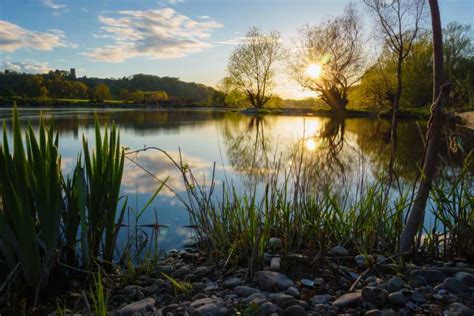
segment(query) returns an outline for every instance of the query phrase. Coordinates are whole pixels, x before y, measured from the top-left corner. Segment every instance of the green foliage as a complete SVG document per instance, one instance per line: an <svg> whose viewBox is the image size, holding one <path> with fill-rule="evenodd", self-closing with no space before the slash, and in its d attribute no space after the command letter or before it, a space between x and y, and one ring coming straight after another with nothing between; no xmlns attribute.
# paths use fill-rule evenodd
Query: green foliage
<svg viewBox="0 0 474 316"><path fill-rule="evenodd" d="M162 272L161 274L172 284L175 294L176 295L183 293L185 294L191 292L192 290L192 284L188 282L181 281L181 282Z"/></svg>
<svg viewBox="0 0 474 316"><path fill-rule="evenodd" d="M110 134L105 127L103 139L101 134L98 120L96 117L95 126L95 151L91 154L87 140L83 136L83 147L87 187L87 199L86 203L87 211L87 225L88 241L91 253L91 257L98 257L100 253L100 246L104 234L103 260L111 262L112 260L119 228L115 221L120 224L122 222L127 204L127 197L123 203L121 209L117 215L117 210L120 198L119 194L124 165L124 152L120 145L120 135L113 124Z"/></svg>
<svg viewBox="0 0 474 316"><path fill-rule="evenodd" d="M23 277L28 287L44 287L47 283L59 240L62 205L61 176L60 171L61 160L58 149L58 137L54 135L52 125L47 131L41 119L38 139L30 125L25 135L26 151L23 143L22 132L16 108L13 117L13 151L11 152L7 137L6 124L4 126L2 150L0 152L0 192L4 210L0 214L0 234L3 244L2 251L6 257L8 266L11 270L20 262Z"/></svg>
<svg viewBox="0 0 474 316"><path fill-rule="evenodd" d="M102 278L100 270L99 271L97 277L98 278L94 278L95 280L94 284L94 288L91 292L91 296L93 303L94 312L95 316L106 316L107 314L107 298L104 287L102 282Z"/></svg>

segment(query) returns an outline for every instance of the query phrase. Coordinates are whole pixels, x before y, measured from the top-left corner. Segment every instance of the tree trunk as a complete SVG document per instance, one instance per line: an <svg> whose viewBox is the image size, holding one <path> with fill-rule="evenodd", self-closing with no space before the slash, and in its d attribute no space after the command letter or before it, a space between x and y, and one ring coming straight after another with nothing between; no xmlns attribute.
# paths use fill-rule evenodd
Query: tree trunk
<svg viewBox="0 0 474 316"><path fill-rule="evenodd" d="M431 14L433 37L433 51L434 55L433 76L433 103L431 107L431 114L428 124L427 139L423 162L422 178L416 196L400 239L400 251L403 252L409 251L413 245L415 236L423 224L426 204L436 170L438 151L438 147L443 121L443 108L448 99L449 91L449 85L442 85L444 81L442 33L439 9L437 0L429 0Z"/></svg>

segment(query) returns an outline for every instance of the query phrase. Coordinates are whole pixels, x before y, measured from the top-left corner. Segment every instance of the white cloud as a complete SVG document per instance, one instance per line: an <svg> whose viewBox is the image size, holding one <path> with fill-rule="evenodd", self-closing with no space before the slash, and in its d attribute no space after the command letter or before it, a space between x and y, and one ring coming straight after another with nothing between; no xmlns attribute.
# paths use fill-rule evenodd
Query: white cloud
<svg viewBox="0 0 474 316"><path fill-rule="evenodd" d="M168 3L172 5L179 4L177 3L182 3L185 1L183 0L168 0Z"/></svg>
<svg viewBox="0 0 474 316"><path fill-rule="evenodd" d="M54 2L54 0L42 0L42 4L46 7L52 9L53 11L52 15L54 16L58 16L65 12L68 12L69 10L65 4L59 3Z"/></svg>
<svg viewBox="0 0 474 316"><path fill-rule="evenodd" d="M64 31L54 29L43 32L31 31L23 28L15 24L6 21L0 20L0 51L12 52L24 48L45 51L49 51L56 47L76 47L77 45L66 41Z"/></svg>
<svg viewBox="0 0 474 316"><path fill-rule="evenodd" d="M216 41L215 44L226 45L237 45L242 43L245 39L245 37L237 37L232 39L220 41Z"/></svg>
<svg viewBox="0 0 474 316"><path fill-rule="evenodd" d="M45 62L39 62L32 60L26 60L24 61L19 61L13 62L9 61L5 61L3 65L3 69L17 72L22 73L29 73L33 74L42 73L46 73L53 69Z"/></svg>
<svg viewBox="0 0 474 316"><path fill-rule="evenodd" d="M197 21L180 14L171 8L143 11L119 11L118 16L112 17L98 16L105 34L95 34L100 37L110 36L114 39L113 43L82 53L92 59L113 62L121 62L131 58L139 56L153 58L178 58L214 46L209 40L211 30L223 27L220 23L211 20Z"/></svg>

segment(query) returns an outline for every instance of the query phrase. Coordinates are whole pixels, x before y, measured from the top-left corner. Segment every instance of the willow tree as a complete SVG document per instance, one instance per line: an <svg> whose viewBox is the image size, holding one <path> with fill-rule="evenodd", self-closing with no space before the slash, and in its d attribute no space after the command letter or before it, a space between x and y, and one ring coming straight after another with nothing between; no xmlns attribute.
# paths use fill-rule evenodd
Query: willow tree
<svg viewBox="0 0 474 316"><path fill-rule="evenodd" d="M279 33L274 31L267 34L262 33L258 28L252 27L248 32L243 42L236 47L232 53L228 65L228 78L237 89L246 95L251 105L256 108L261 108L267 103L270 98L270 92L274 85L275 73L275 68L276 64L283 54L283 51Z"/></svg>
<svg viewBox="0 0 474 316"><path fill-rule="evenodd" d="M300 43L295 55L295 60L291 62L290 68L294 78L304 88L316 92L324 102L334 110L338 112L344 111L348 103L348 90L359 81L365 66L360 22L353 7L349 5L345 10L343 15L330 19L319 25L305 27L299 31Z"/></svg>

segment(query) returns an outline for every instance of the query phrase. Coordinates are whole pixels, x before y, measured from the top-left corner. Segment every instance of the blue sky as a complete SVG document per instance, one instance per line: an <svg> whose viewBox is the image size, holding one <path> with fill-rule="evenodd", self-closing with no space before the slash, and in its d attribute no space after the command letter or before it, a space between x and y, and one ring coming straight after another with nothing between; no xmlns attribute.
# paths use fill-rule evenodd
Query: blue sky
<svg viewBox="0 0 474 316"><path fill-rule="evenodd" d="M0 67L33 72L43 72L49 69L63 69L76 68L79 75L106 77L118 77L141 73L178 77L186 81L193 81L214 85L224 76L228 57L238 39L244 35L250 26L257 26L265 30L277 30L281 32L285 44L290 46L297 34L297 29L306 24L317 24L329 17L341 13L349 0L243 0L158 0L97 0L91 1L73 0L0 0ZM443 25L454 20L464 23L472 23L474 15L474 0L440 0ZM298 97L293 84L285 81L290 79L280 79L280 94L287 97ZM371 32L371 21L360 1L354 1L364 19L368 36Z"/></svg>

